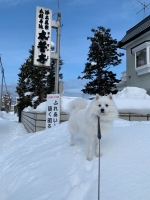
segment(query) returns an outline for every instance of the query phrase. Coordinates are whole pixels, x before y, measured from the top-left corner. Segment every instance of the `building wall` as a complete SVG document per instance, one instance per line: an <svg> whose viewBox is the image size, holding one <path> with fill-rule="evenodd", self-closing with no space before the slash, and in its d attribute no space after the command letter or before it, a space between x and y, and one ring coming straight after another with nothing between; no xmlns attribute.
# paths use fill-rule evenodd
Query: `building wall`
<svg viewBox="0 0 150 200"><path fill-rule="evenodd" d="M127 86L132 86L146 89L148 92L149 94L150 92L150 73L145 74L141 75L137 75L137 72L135 70L135 54L131 52L131 49L137 45L138 45L147 40L150 40L150 33L143 36L138 39L137 39L128 45L126 49L126 66L127 78Z"/></svg>

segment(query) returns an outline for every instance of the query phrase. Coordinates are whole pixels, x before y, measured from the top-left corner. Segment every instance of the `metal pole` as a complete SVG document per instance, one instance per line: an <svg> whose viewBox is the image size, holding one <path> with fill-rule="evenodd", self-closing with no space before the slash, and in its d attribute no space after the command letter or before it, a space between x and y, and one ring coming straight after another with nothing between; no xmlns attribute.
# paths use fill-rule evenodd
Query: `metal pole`
<svg viewBox="0 0 150 200"><path fill-rule="evenodd" d="M56 71L55 74L56 72L55 77L55 94L59 93L58 92L58 88L59 78L59 69L60 55L60 33L61 19L61 14L62 13L58 12L57 19L59 26L58 24L57 33L56 47L56 51L58 56L57 55L56 66Z"/></svg>

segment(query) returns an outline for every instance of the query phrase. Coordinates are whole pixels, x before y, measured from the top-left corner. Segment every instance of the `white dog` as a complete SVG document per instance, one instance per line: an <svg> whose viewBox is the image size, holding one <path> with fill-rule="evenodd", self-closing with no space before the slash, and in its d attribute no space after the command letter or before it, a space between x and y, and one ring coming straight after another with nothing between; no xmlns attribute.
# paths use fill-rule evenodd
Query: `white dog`
<svg viewBox="0 0 150 200"><path fill-rule="evenodd" d="M118 114L118 112L115 104L112 98L112 97L111 93L110 95L106 96L103 97L98 95L93 99L89 105L88 104L87 100L80 98L77 99L71 102L69 107L70 113L70 117L68 123L68 127L69 131L71 134L71 141L70 145L74 145L74 135L77 133L83 134L81 135L86 136L88 149L87 158L88 160L92 160L93 157L92 152L93 144L95 140L96 144L96 156L99 156L99 141L97 136L98 128L98 115L100 118L100 125L101 133L102 135L108 132L112 126L113 125L113 121L117 118Z"/></svg>

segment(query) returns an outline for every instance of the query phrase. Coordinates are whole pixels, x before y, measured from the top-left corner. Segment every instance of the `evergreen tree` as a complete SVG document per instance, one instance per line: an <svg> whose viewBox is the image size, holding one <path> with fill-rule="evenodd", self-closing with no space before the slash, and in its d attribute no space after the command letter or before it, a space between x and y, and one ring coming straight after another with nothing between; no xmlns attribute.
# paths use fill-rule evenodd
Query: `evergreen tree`
<svg viewBox="0 0 150 200"><path fill-rule="evenodd" d="M48 94L50 94L54 92L55 80L55 64L54 60L51 60L51 68L33 66L33 59L34 51L34 47L33 45L31 50L29 50L29 57L25 62L20 68L20 72L18 75L19 79L18 81L18 85L16 88L16 92L18 93L20 100L19 107L20 105L22 109L24 107L23 105L27 106L27 104L29 105L33 105L33 103L35 108L39 103L40 103L46 100L47 93ZM38 98L34 104L32 100L32 98L38 96ZM60 71L61 69L61 65L63 64L62 60L60 60ZM63 76L60 72L59 77L61 80ZM26 92L30 92L32 94L30 95L25 95Z"/></svg>
<svg viewBox="0 0 150 200"><path fill-rule="evenodd" d="M111 93L115 93L117 92L116 88L116 84L121 80L116 79L116 74L109 70L111 66L115 66L120 65L121 61L120 57L124 55L123 53L118 53L117 51L119 43L117 40L112 38L110 33L111 29L105 29L105 28L101 26L96 30L94 29L90 30L94 33L94 37L87 37L87 39L91 41L91 44L89 48L88 59L87 57L88 62L85 64L85 68L83 72L81 72L85 75L77 77L80 79L87 79L91 80L84 86L85 88L81 90L83 93L90 94L94 94L105 95Z"/></svg>

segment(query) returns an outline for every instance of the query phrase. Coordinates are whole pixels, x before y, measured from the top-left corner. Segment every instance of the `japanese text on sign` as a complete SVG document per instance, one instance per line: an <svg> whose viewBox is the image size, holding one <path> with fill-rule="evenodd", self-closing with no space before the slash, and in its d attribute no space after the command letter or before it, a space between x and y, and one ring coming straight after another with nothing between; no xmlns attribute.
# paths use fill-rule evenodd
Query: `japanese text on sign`
<svg viewBox="0 0 150 200"><path fill-rule="evenodd" d="M37 7L36 10L36 27L35 36L34 53L34 65L39 66L50 66L50 61L51 43L51 26L52 14L52 10L41 7Z"/></svg>
<svg viewBox="0 0 150 200"><path fill-rule="evenodd" d="M51 95L47 95L47 99L46 114L46 127L47 129L55 126L58 124L59 124L60 118L60 95L58 94L49 94Z"/></svg>

